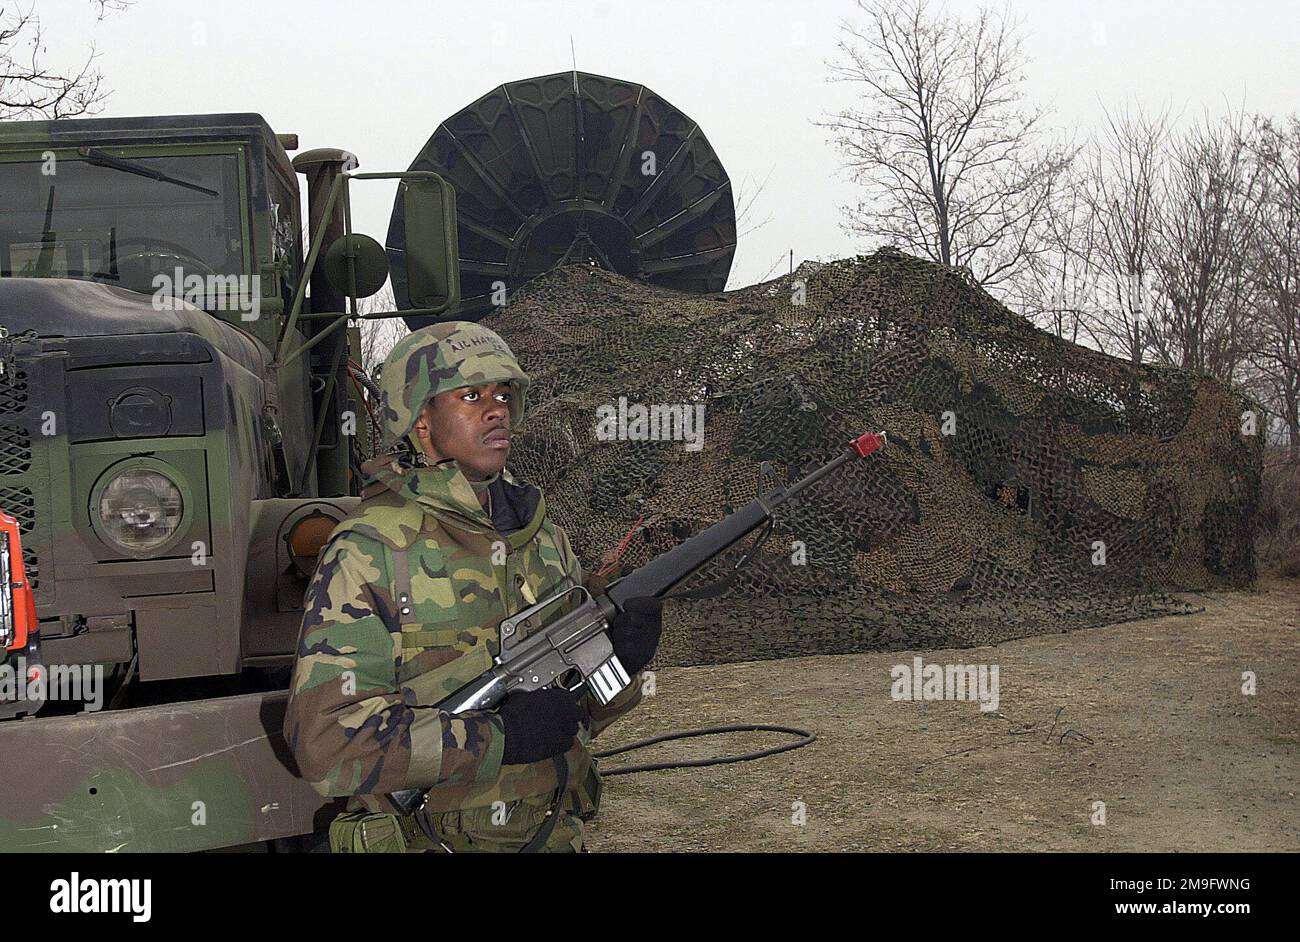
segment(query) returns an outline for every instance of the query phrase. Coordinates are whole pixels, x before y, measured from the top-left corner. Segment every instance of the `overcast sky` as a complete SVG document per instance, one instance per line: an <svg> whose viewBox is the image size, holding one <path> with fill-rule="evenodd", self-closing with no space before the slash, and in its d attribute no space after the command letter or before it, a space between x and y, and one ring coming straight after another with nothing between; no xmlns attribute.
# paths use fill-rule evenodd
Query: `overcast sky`
<svg viewBox="0 0 1300 942"><path fill-rule="evenodd" d="M874 247L842 232L840 206L855 200L855 189L839 170L839 157L813 119L847 104L850 87L826 82L826 59L834 55L841 19L862 19L853 0L701 2L697 0L486 2L211 0L136 0L129 9L97 23L87 0L37 0L52 59L68 63L94 40L111 97L101 116L252 111L261 113L276 131L299 133L302 148L339 146L357 153L364 170L404 170L440 122L501 83L571 68L570 35L579 69L645 84L697 121L721 158L737 190L767 183L749 215L763 226L741 237L729 284L733 288L785 270L790 248L795 259L839 257ZM1031 99L1054 107L1056 126L1086 131L1097 123L1103 105L1135 100L1191 116L1232 106L1277 115L1300 111L1300 5L1291 0L1196 2L1192 0L1013 0L1007 7L1024 23ZM354 228L384 240L394 187L383 181L354 187ZM949 10L968 14L977 3L951 0Z"/></svg>

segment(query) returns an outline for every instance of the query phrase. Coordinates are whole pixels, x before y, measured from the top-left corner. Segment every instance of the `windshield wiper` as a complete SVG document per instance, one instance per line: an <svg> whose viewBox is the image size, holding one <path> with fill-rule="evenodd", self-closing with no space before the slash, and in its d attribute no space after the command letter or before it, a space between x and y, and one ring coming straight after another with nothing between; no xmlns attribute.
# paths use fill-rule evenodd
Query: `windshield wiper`
<svg viewBox="0 0 1300 942"><path fill-rule="evenodd" d="M55 234L52 228L52 219L54 206L55 188L52 182L49 191L41 240L41 246L34 273L36 277L48 277L53 268L55 241Z"/></svg>
<svg viewBox="0 0 1300 942"><path fill-rule="evenodd" d="M133 174L176 185L215 197L220 197L219 192L200 185L176 178L154 169L125 159L111 156L98 149L80 145L77 152L90 164Z"/></svg>

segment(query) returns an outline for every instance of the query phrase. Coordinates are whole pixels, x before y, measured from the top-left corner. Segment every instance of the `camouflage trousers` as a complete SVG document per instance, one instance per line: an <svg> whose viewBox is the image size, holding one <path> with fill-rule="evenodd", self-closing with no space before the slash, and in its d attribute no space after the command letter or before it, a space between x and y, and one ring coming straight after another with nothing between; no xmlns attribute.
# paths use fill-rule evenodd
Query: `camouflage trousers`
<svg viewBox="0 0 1300 942"><path fill-rule="evenodd" d="M449 853L520 852L557 816L539 852L572 853L584 850L584 821L593 817L599 807L601 783L593 768L582 784L566 787L563 804L557 808L556 792L481 807L429 813L425 819L431 833L427 835L415 816L359 810L342 814L330 825L330 849L336 853Z"/></svg>
<svg viewBox="0 0 1300 942"><path fill-rule="evenodd" d="M582 851L584 834L582 820L569 809L552 810L553 795L505 803L494 807L469 809L429 815L429 825L438 840L434 841L419 828L412 815L409 824L403 823L409 851L438 852L518 852L530 843L548 823L548 816L559 815L538 852L569 853ZM414 835L410 830L411 825L416 826Z"/></svg>

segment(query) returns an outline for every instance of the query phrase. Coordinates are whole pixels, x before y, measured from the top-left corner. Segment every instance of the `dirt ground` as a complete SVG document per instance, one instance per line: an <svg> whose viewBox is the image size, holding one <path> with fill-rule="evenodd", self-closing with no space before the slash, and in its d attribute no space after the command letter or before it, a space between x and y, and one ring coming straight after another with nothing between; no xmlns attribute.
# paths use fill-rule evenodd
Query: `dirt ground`
<svg viewBox="0 0 1300 942"><path fill-rule="evenodd" d="M1182 595L1205 612L1023 639L987 647L812 657L659 670L655 676L655 695L599 738L601 749L671 730L744 722L800 726L818 734L813 745L755 762L609 778L600 817L588 827L592 851L973 850L1168 851L1300 851L1300 580L1265 579L1254 592ZM891 666L911 663L916 654L927 663L999 665L1000 704L997 712L981 712L978 702L893 700ZM783 741L772 734L752 733L661 745L633 754L637 762L742 752ZM1242 693L1245 671L1255 673L1255 695ZM1104 803L1104 824L1096 823L1099 801Z"/></svg>

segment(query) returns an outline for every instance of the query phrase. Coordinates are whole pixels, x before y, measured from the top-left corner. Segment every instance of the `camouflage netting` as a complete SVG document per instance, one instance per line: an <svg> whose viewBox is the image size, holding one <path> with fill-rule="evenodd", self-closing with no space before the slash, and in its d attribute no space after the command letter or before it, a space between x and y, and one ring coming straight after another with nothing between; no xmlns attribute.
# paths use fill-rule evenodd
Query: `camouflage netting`
<svg viewBox="0 0 1300 942"><path fill-rule="evenodd" d="M877 649L974 645L1187 610L1168 591L1246 586L1254 580L1252 537L1260 474L1259 438L1240 435L1242 412L1252 406L1235 391L1179 371L1136 366L1063 341L1033 327L954 271L885 249L872 257L802 266L791 276L721 295L687 295L646 286L588 266L562 267L527 285L504 311L483 322L506 337L532 379L529 408L510 467L544 488L549 506L591 572L643 517L621 557L624 568L634 568L754 497L763 460L787 483L838 454L847 440L862 431L887 429L890 448L842 469L782 510L772 535L724 596L669 604L659 665L701 663ZM681 441L598 441L596 411L621 397L636 405L705 402L703 449L687 450ZM738 554L734 552L687 583L695 587L725 574Z"/></svg>

